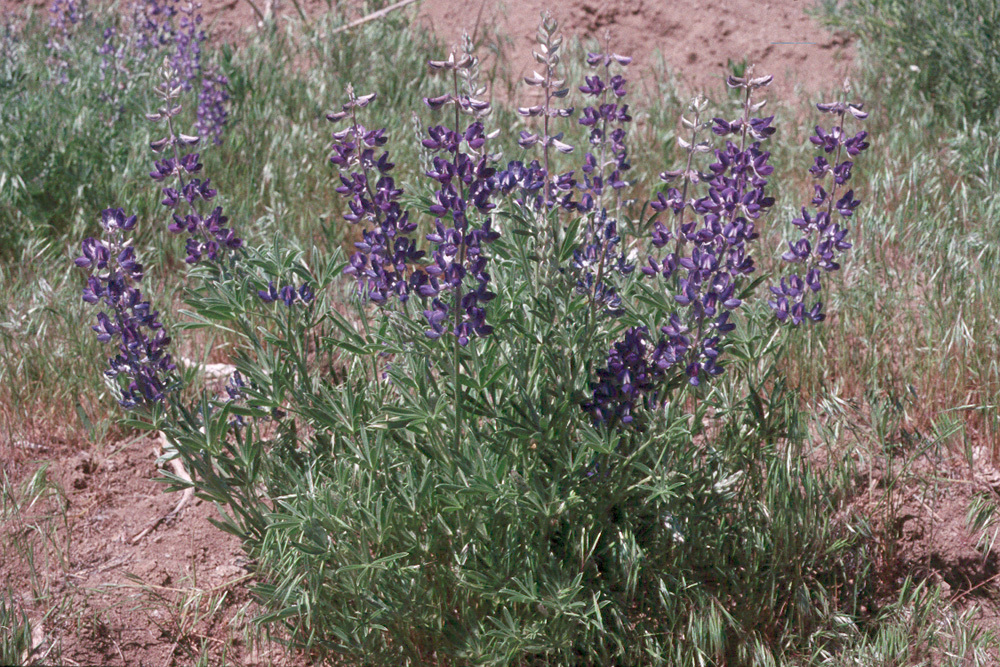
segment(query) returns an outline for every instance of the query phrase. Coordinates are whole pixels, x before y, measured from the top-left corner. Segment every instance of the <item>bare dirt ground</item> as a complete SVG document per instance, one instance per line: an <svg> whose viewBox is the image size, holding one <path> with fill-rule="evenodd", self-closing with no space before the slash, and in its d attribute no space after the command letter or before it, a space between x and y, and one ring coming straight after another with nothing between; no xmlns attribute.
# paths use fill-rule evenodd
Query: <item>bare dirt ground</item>
<svg viewBox="0 0 1000 667"><path fill-rule="evenodd" d="M132 538L171 510L176 501L155 478L156 441L146 437L107 443L76 442L39 425L30 440L0 437L0 466L15 493L3 499L0 528L0 585L17 595L35 627L34 650L29 659L44 664L154 665L158 667L196 663L254 665L307 664L306 656L288 654L274 642L255 645L244 636L253 608L245 587L253 580L237 540L210 525L216 508L196 500L177 517L134 544ZM476 0L425 0L416 10L418 19L448 42L455 42L464 30L501 36L502 61L513 70L527 71L539 12L546 7L561 23L564 33L602 40L609 30L616 51L635 57L637 69L651 65L658 50L691 90L719 87L729 60L755 62L757 73L774 73L779 94L797 85L812 95L836 86L849 71L854 49L846 36L827 33L804 13L807 3L794 0L603 0L510 0L505 3ZM913 574L947 586L946 593L961 606L974 602L982 606L977 618L996 628L998 563L996 554L984 559L974 548L976 539L965 527L965 513L974 484L960 461L922 459L909 472L939 479L930 497L915 485L884 493L893 478L876 464L863 469L870 492L857 499L856 510L893 524L899 548L886 573L894 577ZM214 38L237 43L257 25L257 13L246 0L205 0L203 9ZM289 0L257 3L258 9L289 17L297 12ZM23 10L28 3L45 12L45 0L0 0L0 12ZM328 3L311 0L301 5L310 17L327 7ZM27 489L33 475L47 463L46 482Z"/></svg>
<svg viewBox="0 0 1000 667"><path fill-rule="evenodd" d="M643 70L654 63L658 54L691 91L719 88L729 61L755 63L757 73L773 74L776 80L772 90L776 96L785 96L795 85L814 93L837 87L849 72L854 53L850 35L830 33L805 13L811 2L804 0L605 0L421 0L400 10L417 14L418 21L435 32L446 44L458 44L464 30L477 37L500 35L503 64L524 75L532 66L531 50L541 11L547 10L559 21L563 34L603 42L608 34L615 51L635 58L635 69ZM259 12L280 17L298 17L293 0L201 0L202 11L212 38L236 44L257 26ZM357 0L299 0L298 5L309 18L333 7L349 16L364 16L363 4ZM51 0L0 0L0 13L32 7L36 13L45 13Z"/></svg>
<svg viewBox="0 0 1000 667"><path fill-rule="evenodd" d="M197 499L174 520L162 524L138 542L133 539L172 510L179 495L164 493L164 485L152 480L161 476L155 465L156 440L137 436L114 444L84 446L41 445L38 459L15 450L2 467L17 490L5 495L0 530L0 586L16 595L29 616L34 632L34 650L26 662L47 665L105 665L150 666L189 665L205 658L207 664L280 665L305 663L276 644L263 641L254 646L247 618L255 612L246 588L253 578L236 538L214 527L208 519L219 516L214 507ZM31 489L25 486L37 470L48 462L45 478Z"/></svg>
<svg viewBox="0 0 1000 667"><path fill-rule="evenodd" d="M815 93L840 84L848 71L854 53L848 35L832 35L804 13L809 2L786 0L759 2L751 0L538 0L510 0L505 3L480 0L437 0L423 3L419 17L448 43L459 40L463 30L497 30L511 38L505 49L513 67L523 74L533 66L531 54L540 12L547 9L559 21L563 34L604 41L607 34L615 51L634 58L634 69L642 70L653 63L658 52L691 91L707 88L718 90L730 61L755 63L757 74L775 74L775 95L783 95L796 85Z"/></svg>

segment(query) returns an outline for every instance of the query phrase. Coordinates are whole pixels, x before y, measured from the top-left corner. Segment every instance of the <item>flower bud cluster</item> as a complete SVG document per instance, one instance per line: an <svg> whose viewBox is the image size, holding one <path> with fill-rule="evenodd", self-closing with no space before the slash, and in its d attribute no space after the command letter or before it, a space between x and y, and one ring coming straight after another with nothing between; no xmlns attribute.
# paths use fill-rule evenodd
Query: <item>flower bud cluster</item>
<svg viewBox="0 0 1000 667"><path fill-rule="evenodd" d="M182 86L176 82L176 71L167 65L161 72L162 83L158 85L155 92L163 103L156 112L147 114L147 120L165 123L167 131L165 136L150 143L150 147L156 153L170 151L172 156L156 161L150 177L159 183L175 177L175 184L162 187L162 204L173 211L172 221L168 228L173 234L187 233L189 237L186 244L186 263L195 264L207 257L211 262L218 262L229 252L242 247L242 241L231 228L225 226L228 220L218 205L209 211L205 202L210 202L218 192L210 187L210 181L191 177L202 169L198 153L181 153L181 151L197 144L200 137L175 132L172 119L182 111L176 102L182 91Z"/></svg>
<svg viewBox="0 0 1000 667"><path fill-rule="evenodd" d="M211 138L215 144L219 144L228 118L227 105L229 101L228 79L214 67L206 66L202 58L203 47L207 39L205 31L201 28L204 18L200 11L201 4L192 0L178 0L172 8L171 17L176 16L176 27L170 26L174 50L171 61L177 77L174 83L180 83L188 92L199 84L196 128L200 137ZM148 0L154 3L159 0Z"/></svg>
<svg viewBox="0 0 1000 667"><path fill-rule="evenodd" d="M333 122L351 119L348 128L334 132L330 160L340 171L341 184L336 191L348 200L349 211L343 215L350 224L367 223L361 241L354 243L357 249L344 273L355 276L360 294L376 303L384 303L393 294L404 303L421 281L421 274L412 267L425 255L410 236L417 226L399 204L403 192L389 174L394 166L389 160L389 152L383 151L376 158L376 151L387 143L384 129L368 130L357 121L357 110L365 107L375 98L374 94L356 96L349 86L348 99L340 111L326 115Z"/></svg>
<svg viewBox="0 0 1000 667"><path fill-rule="evenodd" d="M101 224L107 236L105 240L88 238L82 242L82 256L74 260L77 266L88 270L89 276L82 297L85 302L93 304L102 303L108 310L99 313L93 329L102 343L116 341L119 353L109 360L109 370L105 371L107 377L118 380L121 391L119 403L128 410L141 404L161 401L169 389L170 375L175 367L167 350L170 340L149 301L145 301L137 285L143 279L143 267L137 260L134 248L125 234L135 228L136 216L127 216L123 210L110 208L102 211Z"/></svg>
<svg viewBox="0 0 1000 667"><path fill-rule="evenodd" d="M551 126L552 119L571 117L575 108L559 106L557 101L567 97L570 90L566 85L566 80L557 74L562 38L558 33L558 24L547 12L542 14L542 20L536 35L538 50L533 52L534 60L541 66L542 72L535 71L523 81L530 87L540 89L541 103L516 109L518 114L527 118L541 117L541 132L521 131L518 143L524 148L541 145L543 156L543 168L541 172L543 183L540 208L548 208L558 201L565 209L575 209L576 205L572 200L572 191L577 187L571 171L553 181L550 148L567 155L575 148L564 141L564 132L555 132Z"/></svg>
<svg viewBox="0 0 1000 667"><path fill-rule="evenodd" d="M685 169L663 171L659 176L664 183L674 183L680 181L681 189L671 185L665 192L657 193L656 200L651 202L652 208L661 213L669 208L676 216L680 216L678 227L680 231L686 234L694 228L694 222L685 223L684 218L685 211L694 209L695 198L688 198L688 189L711 177L694 168L694 157L699 154L711 152L713 146L707 141L698 141L698 133L712 126L710 122L702 121L701 117L708 105L708 99L699 95L692 100L688 107L688 111L693 114L694 121L681 115L682 126L691 131L690 140L678 137L678 145L688 154ZM666 242L658 244L654 235L654 245L661 248ZM662 223L657 223L658 228L662 228Z"/></svg>
<svg viewBox="0 0 1000 667"><path fill-rule="evenodd" d="M281 301L289 308L295 303L306 304L312 302L314 298L314 294L311 287L308 283L303 283L297 290L293 284L286 284L279 289L275 285L273 281L269 281L267 289L257 291L258 297L266 303L270 303Z"/></svg>
<svg viewBox="0 0 1000 667"><path fill-rule="evenodd" d="M562 141L564 134L560 133L552 135L549 131L549 119L559 117L565 118L571 116L574 110L572 107L558 107L553 100L566 98L569 92L565 79L557 78L556 69L560 60L559 52L563 38L557 34L558 24L550 15L544 15L537 34L538 51L533 51L534 60L542 67L543 72L532 71L532 75L524 78L526 85L540 88L544 99L541 104L517 108L517 113L525 117L543 117L543 130L541 134L522 131L518 143L526 148L539 144L546 149L552 147L563 153L570 153L574 148Z"/></svg>
<svg viewBox="0 0 1000 667"><path fill-rule="evenodd" d="M428 63L431 70L450 72L461 82L461 86L456 86L453 92L432 98L424 98L425 103L434 111L455 103L462 113L481 120L492 112L491 104L484 99L488 89L479 83L479 59L475 55L475 46L469 34L465 33L462 40L462 50L460 56L450 53L447 60L432 60Z"/></svg>
<svg viewBox="0 0 1000 667"><path fill-rule="evenodd" d="M780 281L779 285L769 287L774 297L769 303L777 319L781 322L797 326L806 320L817 322L824 320L823 303L817 297L822 288L822 274L840 269L839 257L853 245L847 240L848 228L834 221L834 209L842 222L852 216L854 210L860 203L852 188L838 198L838 190L850 180L855 157L869 147L865 130L850 136L843 129L846 113L861 121L868 117L861 104L836 102L817 104L819 111L838 115L838 122L828 131L816 125L816 134L809 140L827 155L834 154L832 165L823 154L816 157L809 171L818 180L832 179L829 193L820 183L814 186L815 195L811 203L816 212L811 215L807 207L802 207L802 216L791 221L802 234L799 239L788 242L788 250L781 256L784 261L797 266L798 270Z"/></svg>
<svg viewBox="0 0 1000 667"><path fill-rule="evenodd" d="M102 57L100 68L100 78L102 81L107 79L109 67L113 71L124 57L124 48L119 48L118 29L112 26L105 29L102 34L103 40L98 52Z"/></svg>

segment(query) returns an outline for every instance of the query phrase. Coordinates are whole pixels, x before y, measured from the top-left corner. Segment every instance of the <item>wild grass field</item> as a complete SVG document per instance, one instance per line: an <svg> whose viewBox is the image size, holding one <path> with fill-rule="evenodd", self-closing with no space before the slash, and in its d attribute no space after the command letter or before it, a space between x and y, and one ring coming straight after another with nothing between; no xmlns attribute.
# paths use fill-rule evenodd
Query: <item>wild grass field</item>
<svg viewBox="0 0 1000 667"><path fill-rule="evenodd" d="M10 12L0 21L0 664L729 665L991 665L1000 662L1000 287L1000 9L989 0L849 0L812 6L813 19L856 40L850 87L832 74L824 91L749 84L768 73L749 61L730 62L698 104L680 74L645 53L642 68L611 57L615 39L579 41L550 22L540 28L534 87L505 67L498 35L483 31L459 47L483 60L464 59L401 9L344 30L357 15L335 9L266 19L237 46L212 41L191 6L167 2L90 8L61 0L49 11ZM711 119L750 118L751 96L772 119L732 135L733 151L770 151L754 168L773 203L748 198L754 272L707 280L642 275L647 256L685 247L677 220L705 220L711 197L676 214L648 205L674 186L701 197L726 141ZM790 274L799 218L815 192L816 130L838 122L870 143L847 172L860 206L839 219L851 244L822 275L823 321L777 320L774 287ZM139 313L133 331L171 334L134 364L106 374L117 343L100 343L99 306L80 298L99 256L84 239L106 239L155 314ZM671 366L646 360L670 314L681 314L689 334ZM216 193L187 197L200 229L166 198L174 178L209 178ZM417 239L375 275L372 220L384 234ZM383 127L394 185L350 179L350 169L376 170L381 146ZM682 298L691 283L701 302L733 314L734 331ZM128 384L165 349L164 384ZM629 108L604 125L579 123L583 107ZM242 244L203 226L218 205ZM185 151L197 134L198 168L162 162ZM733 280L739 298L724 308L707 297ZM587 150L608 185L602 191L582 174ZM586 192L601 205L560 207L556 198ZM533 188L510 164L545 166ZM485 133L458 132L461 106ZM822 102L844 102L839 116L816 109ZM475 105L499 91L489 116ZM657 245L654 218L672 235ZM610 78L626 78L619 100Z"/></svg>

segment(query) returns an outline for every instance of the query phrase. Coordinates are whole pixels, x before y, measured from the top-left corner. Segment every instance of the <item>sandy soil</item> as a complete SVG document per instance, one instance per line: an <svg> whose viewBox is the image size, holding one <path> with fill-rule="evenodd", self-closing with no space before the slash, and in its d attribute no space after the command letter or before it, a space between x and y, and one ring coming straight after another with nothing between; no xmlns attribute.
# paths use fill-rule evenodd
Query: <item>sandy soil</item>
<svg viewBox="0 0 1000 667"><path fill-rule="evenodd" d="M0 523L0 590L10 591L27 611L35 632L35 650L28 661L36 664L157 666L194 664L204 654L211 664L258 665L305 664L301 656L287 655L282 647L265 641L255 647L245 634L255 610L246 587L252 583L252 569L237 540L209 523L219 515L214 506L196 499L174 520L163 523L141 540L133 539L171 511L180 495L165 493L155 462L157 442L149 437L134 437L121 442L93 446L80 452L76 447L36 445L30 457L21 446L5 453L4 471L19 487L47 461L43 493L21 496L22 504L17 510L6 497Z"/></svg>

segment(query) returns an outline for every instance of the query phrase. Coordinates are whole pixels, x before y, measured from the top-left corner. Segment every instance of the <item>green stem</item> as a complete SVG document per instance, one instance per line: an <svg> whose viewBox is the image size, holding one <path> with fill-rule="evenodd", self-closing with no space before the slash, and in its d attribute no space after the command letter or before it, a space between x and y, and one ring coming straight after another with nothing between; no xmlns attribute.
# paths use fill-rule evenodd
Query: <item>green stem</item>
<svg viewBox="0 0 1000 667"><path fill-rule="evenodd" d="M460 382L461 347L458 334L461 323L461 303L463 295L463 286L460 281L455 291L454 306L454 333L452 368L453 372L453 383L456 399L454 432L453 436L454 454L458 453L461 443L461 438L463 410L463 394ZM453 72L453 79L455 95L455 133L461 136L460 127L459 88L457 68ZM465 237L468 231L468 220L465 218L465 228L461 232L462 238L459 249L459 266L464 266L466 251ZM459 149L457 146L453 160L457 171L458 163ZM465 198L460 179L458 188L459 199Z"/></svg>

